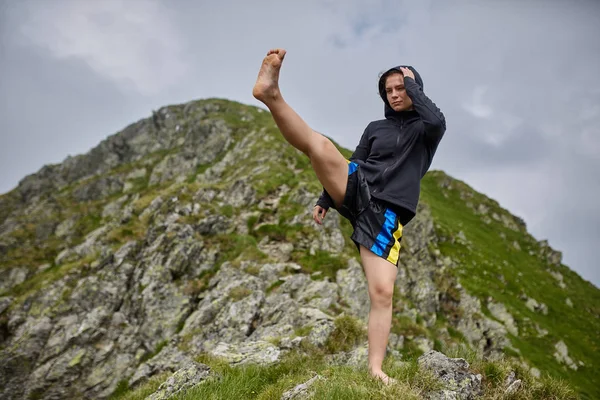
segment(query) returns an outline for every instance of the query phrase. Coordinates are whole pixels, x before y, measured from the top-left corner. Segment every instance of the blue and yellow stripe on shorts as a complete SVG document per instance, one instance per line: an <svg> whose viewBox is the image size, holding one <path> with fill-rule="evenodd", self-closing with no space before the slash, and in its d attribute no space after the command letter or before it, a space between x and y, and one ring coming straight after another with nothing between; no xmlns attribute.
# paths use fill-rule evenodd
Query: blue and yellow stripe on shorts
<svg viewBox="0 0 600 400"><path fill-rule="evenodd" d="M373 227L381 225L381 229L370 248L372 252L393 264L397 265L399 257L400 247L400 243L402 235L402 226L396 213L390 209L386 209L383 217L381 214L373 215L373 219L369 219L363 222ZM348 167L348 177L358 170L358 164L347 159ZM380 217L384 218L383 222ZM364 245L368 248L370 246ZM375 226L370 224L376 224Z"/></svg>
<svg viewBox="0 0 600 400"><path fill-rule="evenodd" d="M385 220L382 226L381 230L372 246L370 250L374 253L395 265L397 265L399 257L400 247L401 247L400 242L402 235L402 226L395 212L387 208L384 215L385 216Z"/></svg>
<svg viewBox="0 0 600 400"><path fill-rule="evenodd" d="M358 167L359 166L355 163L347 159L346 160L348 164L348 175L350 175L356 171Z"/></svg>

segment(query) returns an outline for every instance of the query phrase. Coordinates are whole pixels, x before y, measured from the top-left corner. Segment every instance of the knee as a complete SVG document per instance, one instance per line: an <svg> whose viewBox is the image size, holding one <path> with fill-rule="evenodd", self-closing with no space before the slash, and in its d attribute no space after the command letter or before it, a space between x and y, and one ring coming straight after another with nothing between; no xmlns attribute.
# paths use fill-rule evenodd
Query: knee
<svg viewBox="0 0 600 400"><path fill-rule="evenodd" d="M379 284L373 284L369 292L372 305L380 307L391 307L392 303L393 295L393 285Z"/></svg>
<svg viewBox="0 0 600 400"><path fill-rule="evenodd" d="M333 145L330 140L326 137L316 132L313 132L313 136L308 149L308 154L309 158L315 157L320 158L321 155L326 154L330 152Z"/></svg>

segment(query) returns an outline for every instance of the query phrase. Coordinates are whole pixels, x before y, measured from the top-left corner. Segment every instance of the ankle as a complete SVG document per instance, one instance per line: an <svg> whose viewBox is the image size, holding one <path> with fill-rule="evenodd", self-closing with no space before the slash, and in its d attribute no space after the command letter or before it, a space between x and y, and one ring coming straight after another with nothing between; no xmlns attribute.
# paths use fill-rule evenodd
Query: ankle
<svg viewBox="0 0 600 400"><path fill-rule="evenodd" d="M270 91L264 95L263 99L260 100L270 109L272 108L276 108L279 106L282 99L281 93L278 88Z"/></svg>
<svg viewBox="0 0 600 400"><path fill-rule="evenodd" d="M382 368L381 367L375 368L377 367L369 367L369 372L373 375L378 375L383 374Z"/></svg>

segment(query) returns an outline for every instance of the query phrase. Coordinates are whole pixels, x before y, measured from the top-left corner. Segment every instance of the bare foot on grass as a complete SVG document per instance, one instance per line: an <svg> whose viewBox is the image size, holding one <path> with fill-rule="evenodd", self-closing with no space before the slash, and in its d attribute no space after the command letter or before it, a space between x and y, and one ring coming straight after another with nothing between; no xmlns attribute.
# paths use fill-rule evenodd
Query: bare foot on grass
<svg viewBox="0 0 600 400"><path fill-rule="evenodd" d="M382 382L386 385L389 385L394 384L398 381L390 377L382 371L371 371L370 373L373 378Z"/></svg>

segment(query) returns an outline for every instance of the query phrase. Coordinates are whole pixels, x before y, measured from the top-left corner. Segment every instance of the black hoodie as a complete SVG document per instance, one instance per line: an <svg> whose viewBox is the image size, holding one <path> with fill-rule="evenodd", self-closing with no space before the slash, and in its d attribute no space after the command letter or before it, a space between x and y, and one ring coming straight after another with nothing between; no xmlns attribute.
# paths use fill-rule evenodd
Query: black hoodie
<svg viewBox="0 0 600 400"><path fill-rule="evenodd" d="M366 128L355 151L350 159L359 165L369 185L371 196L388 204L401 216L401 222L404 226L415 216L420 194L420 182L430 166L439 143L446 129L445 117L439 109L423 92L423 80L413 67L407 66L415 74L415 79L404 77L404 83L407 94L412 100L414 110L395 112L388 103L383 78L385 74L379 80L379 93L384 102L385 119L371 122ZM324 189L316 204L327 209L333 206L333 201ZM401 73L399 65L389 70L397 70Z"/></svg>

